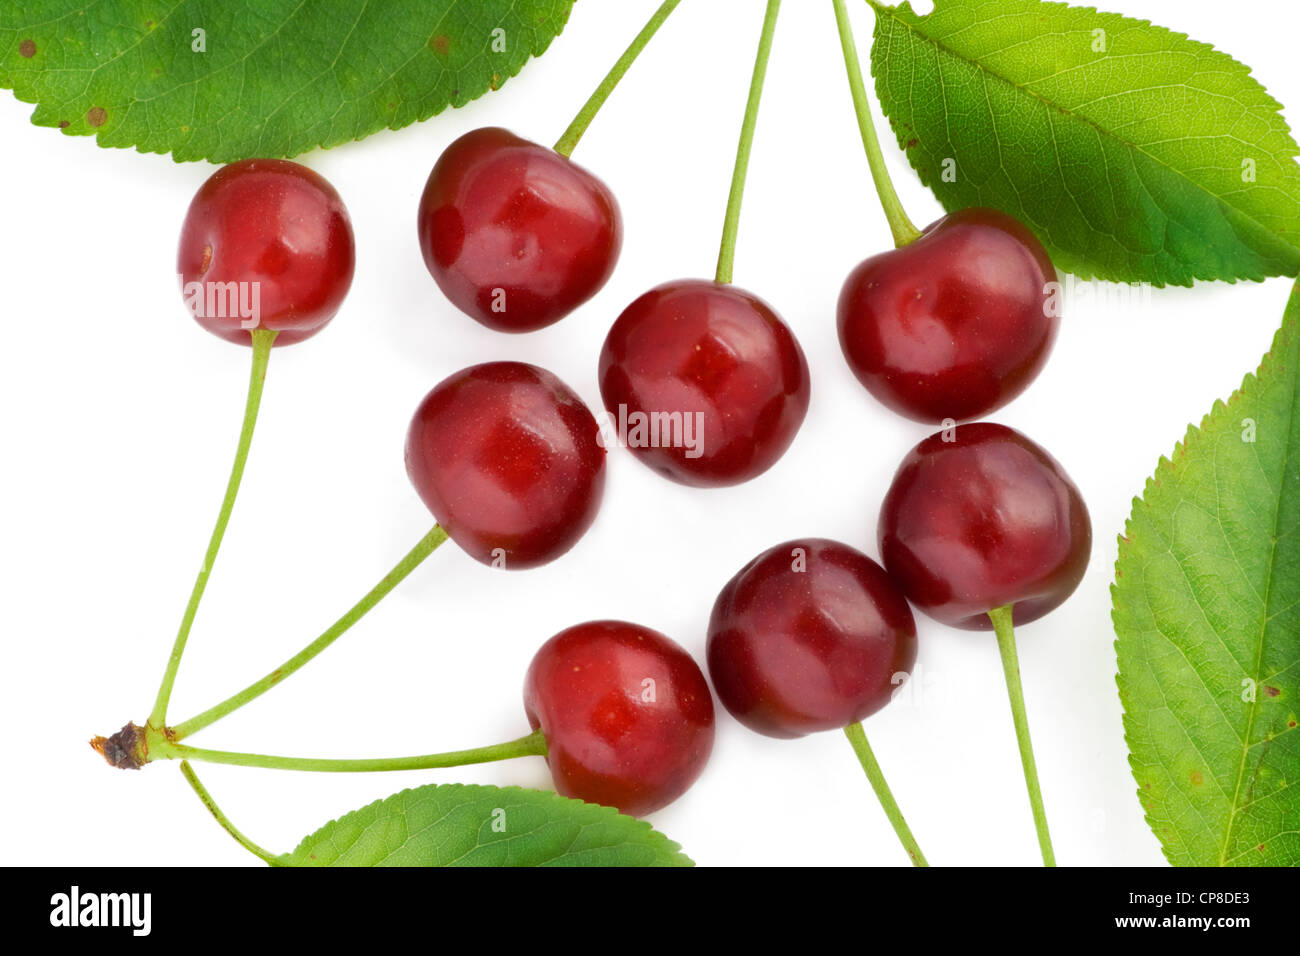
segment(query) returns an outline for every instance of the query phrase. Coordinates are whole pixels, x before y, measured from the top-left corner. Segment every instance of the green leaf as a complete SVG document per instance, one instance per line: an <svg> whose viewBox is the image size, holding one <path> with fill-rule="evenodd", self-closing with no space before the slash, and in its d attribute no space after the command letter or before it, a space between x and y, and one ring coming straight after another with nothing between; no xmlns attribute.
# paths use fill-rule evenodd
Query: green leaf
<svg viewBox="0 0 1300 956"><path fill-rule="evenodd" d="M688 866L693 865L676 844L644 822L604 807L542 791L457 784L431 785L405 790L332 821L308 837L291 853L280 859L287 866Z"/></svg>
<svg viewBox="0 0 1300 956"><path fill-rule="evenodd" d="M1120 692L1131 764L1147 819L1170 861L1179 865L1300 865L1300 611L1300 287L1298 283L1272 347L1260 367L1226 403L1218 403L1198 428L1191 428L1170 459L1162 459L1141 500L1136 500L1120 546L1113 596Z"/></svg>
<svg viewBox="0 0 1300 956"><path fill-rule="evenodd" d="M76 135L95 134L101 147L134 147L143 152L171 152L177 161L204 159L220 163L256 156L289 156L362 138L384 128L396 129L477 98L517 74L530 57L541 55L566 23L574 0L337 0L326 5L290 0L103 0L0 0L0 87L12 88L21 101L37 103L32 122Z"/></svg>
<svg viewBox="0 0 1300 956"><path fill-rule="evenodd" d="M1061 269L1080 275L1118 281L1186 285L1197 279L1252 279L1300 273L1300 152L1273 98L1250 76L1250 70L1214 48L1155 25L1089 8L1031 0L937 0L934 13L919 18L908 4L889 9L871 0L878 13L871 65L882 107L915 170L947 209L993 205L1033 227Z"/></svg>

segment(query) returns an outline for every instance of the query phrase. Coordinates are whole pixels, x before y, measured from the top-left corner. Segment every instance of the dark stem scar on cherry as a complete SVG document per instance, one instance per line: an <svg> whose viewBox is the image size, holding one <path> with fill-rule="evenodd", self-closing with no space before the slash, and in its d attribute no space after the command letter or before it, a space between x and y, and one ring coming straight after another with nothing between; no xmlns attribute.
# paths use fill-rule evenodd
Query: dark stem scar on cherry
<svg viewBox="0 0 1300 956"><path fill-rule="evenodd" d="M18 50L20 55L24 58L29 59L35 56L36 50L36 43L31 39L25 39L19 45Z"/></svg>
<svg viewBox="0 0 1300 956"><path fill-rule="evenodd" d="M87 111L86 116L87 123L93 127L99 127L103 125L107 118L107 112L105 108L101 107L94 107Z"/></svg>

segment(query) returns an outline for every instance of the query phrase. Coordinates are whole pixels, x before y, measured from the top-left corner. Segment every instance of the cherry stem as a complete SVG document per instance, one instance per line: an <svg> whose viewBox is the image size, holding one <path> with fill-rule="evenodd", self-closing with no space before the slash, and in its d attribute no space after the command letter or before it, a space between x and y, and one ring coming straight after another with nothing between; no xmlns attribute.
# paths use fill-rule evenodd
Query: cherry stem
<svg viewBox="0 0 1300 956"><path fill-rule="evenodd" d="M665 0L607 74L554 146L555 152L569 157L589 125L632 64L681 0Z"/></svg>
<svg viewBox="0 0 1300 956"><path fill-rule="evenodd" d="M741 209L749 161L772 43L781 0L768 0L764 21L754 65L749 94L739 140L726 212L715 278L718 283L728 283L732 281L735 251Z"/></svg>
<svg viewBox="0 0 1300 956"><path fill-rule="evenodd" d="M198 778L188 762L182 760L180 767L183 776L219 824L244 848L271 866L279 866L283 865L279 858L252 841L233 825Z"/></svg>
<svg viewBox="0 0 1300 956"><path fill-rule="evenodd" d="M1007 605L988 612L997 638L1027 787L1042 855L1045 866L1056 866L1035 763L1023 695L1013 624L1013 605Z"/></svg>
<svg viewBox="0 0 1300 956"><path fill-rule="evenodd" d="M213 707L177 725L172 731L171 740L179 740L206 727L250 702L281 682L316 657L362 618L447 539L447 534L439 525L434 527L360 600L322 634L292 657L257 681Z"/></svg>
<svg viewBox="0 0 1300 956"><path fill-rule="evenodd" d="M847 725L844 730L887 817L914 866L921 867L929 866L898 805L886 781L867 739L862 722Z"/></svg>
<svg viewBox="0 0 1300 956"><path fill-rule="evenodd" d="M834 8L852 99L868 162L876 189L897 247L907 245L922 235L906 214L888 173L877 136L864 84L856 47L844 0L832 0Z"/></svg>
<svg viewBox="0 0 1300 956"><path fill-rule="evenodd" d="M403 757L349 759L292 757L202 749L176 743L159 734L150 739L149 758L197 760L213 763L270 769L315 772L383 772L434 769L492 762L527 756L545 756L547 752L546 740L540 729L523 737L498 744L465 750Z"/></svg>
<svg viewBox="0 0 1300 956"><path fill-rule="evenodd" d="M242 426L235 457L222 504L199 572L196 579L176 637L148 723L159 728L165 725L167 709L175 680L194 620L225 533L241 483L260 407L269 357L278 332L260 328L252 331L252 364Z"/></svg>

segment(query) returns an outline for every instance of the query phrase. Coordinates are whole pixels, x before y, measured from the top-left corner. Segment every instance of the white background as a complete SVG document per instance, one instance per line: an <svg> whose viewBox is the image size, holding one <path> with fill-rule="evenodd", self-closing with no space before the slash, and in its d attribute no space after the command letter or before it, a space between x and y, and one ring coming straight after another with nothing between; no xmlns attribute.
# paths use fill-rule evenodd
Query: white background
<svg viewBox="0 0 1300 956"><path fill-rule="evenodd" d="M0 262L6 342L0 354L0 572L4 626L0 690L6 752L0 811L9 822L0 860L28 864L256 864L210 820L172 765L131 773L109 770L85 742L146 716L229 471L251 353L201 331L184 310L175 281L175 243L188 200L213 167L97 145L28 124L31 107L0 94ZM425 391L458 367L500 358L550 367L597 409L596 356L607 327L633 297L665 279L711 275L763 2L689 0L675 13L594 122L574 156L613 187L625 214L626 242L616 275L595 300L555 327L518 338L488 331L449 306L423 268L414 230L418 196L435 157L459 133L491 123L552 143L658 0L584 0L551 50L496 94L412 128L299 158L334 183L353 214L359 260L353 290L333 324L313 341L275 352L244 488L175 689L172 719L188 717L265 672L312 638L376 581L433 523L405 477L401 455L408 418ZM671 485L618 449L610 455L607 497L595 527L566 558L542 569L503 575L445 546L357 628L288 683L192 740L198 746L320 756L402 755L486 744L527 732L519 691L532 651L552 633L582 620L617 616L665 631L702 659L707 617L718 588L755 553L794 536L833 536L875 555L875 512L899 459L930 429L892 417L857 385L837 348L833 307L843 278L860 259L890 245L855 128L829 1L790 0L779 22L742 219L735 280L773 302L799 336L814 373L811 413L790 453L769 473L741 488L704 491ZM1074 476L1090 505L1096 540L1089 574L1071 601L1019 634L1028 708L1057 856L1064 865L1160 864L1163 858L1141 815L1122 737L1108 593L1119 531L1155 462L1259 361L1279 323L1291 282L1157 290L1146 308L1071 303L1050 365L1023 398L994 416L1044 443ZM920 621L919 693L871 717L866 730L909 821L933 864L1036 864L1038 857L994 640ZM779 742L749 733L720 711L715 757L692 792L651 819L702 864L906 864L842 734ZM436 780L547 786L545 764L533 758L491 766L395 775L314 775L220 767L197 768L233 820L260 844L284 852L325 820L402 788ZM1112 0L1104 6L1187 32L1244 60L1281 103L1300 103L1293 12L1264 0L1223 4L1182 0ZM881 126L887 156L911 218L925 224L940 213ZM851 4L864 62L873 21L865 5Z"/></svg>

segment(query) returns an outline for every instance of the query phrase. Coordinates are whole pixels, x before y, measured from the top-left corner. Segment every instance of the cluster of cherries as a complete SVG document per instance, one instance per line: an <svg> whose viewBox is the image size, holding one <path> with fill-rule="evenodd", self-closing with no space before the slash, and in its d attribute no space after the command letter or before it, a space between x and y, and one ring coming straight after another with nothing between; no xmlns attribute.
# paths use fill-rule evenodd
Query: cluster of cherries
<svg viewBox="0 0 1300 956"><path fill-rule="evenodd" d="M1046 298L1056 272L1043 248L1023 225L993 210L969 209L942 218L913 243L866 260L847 278L837 318L844 355L865 387L891 409L918 421L949 424L907 454L882 505L877 533L882 566L849 545L821 538L783 542L753 559L721 589L708 626L707 665L718 699L741 722L763 734L786 738L853 725L885 705L916 659L916 629L909 604L956 628L988 629L992 610L1012 606L1016 624L1033 620L1063 602L1083 576L1090 548L1090 521L1077 489L1054 459L1030 439L1000 424L971 423L1017 396L1041 370L1056 335L1058 321ZM407 471L420 496L453 541L481 562L510 569L537 567L567 552L593 522L602 496L606 452L597 421L578 396L552 373L532 365L503 360L459 370L429 391L411 420L405 451ZM660 443L629 448L652 469L689 486L725 486L750 480L768 470L790 446L810 405L809 367L792 331L768 303L730 284L692 279L664 283L634 300L615 321L598 356L599 389L610 414L693 416L704 425L698 448ZM426 266L457 308L492 329L519 334L553 324L598 293L615 268L623 234L618 204L602 181L561 154L497 128L473 130L450 145L434 166L419 205L418 232ZM527 671L526 718L545 735L547 759L559 792L642 815L675 800L698 777L713 747L714 713L709 684L694 659L665 635L634 624L602 620L572 627L544 643ZM259 282L262 328L279 332L275 344L298 342L319 331L336 312L350 284L355 256L347 212L335 190L316 173L292 162L260 159L229 164L203 184L187 214L178 260L185 282ZM235 318L199 318L211 332L248 345L251 333Z"/></svg>

